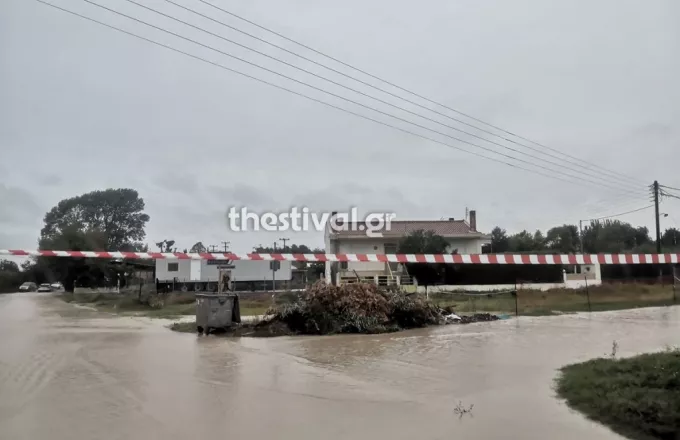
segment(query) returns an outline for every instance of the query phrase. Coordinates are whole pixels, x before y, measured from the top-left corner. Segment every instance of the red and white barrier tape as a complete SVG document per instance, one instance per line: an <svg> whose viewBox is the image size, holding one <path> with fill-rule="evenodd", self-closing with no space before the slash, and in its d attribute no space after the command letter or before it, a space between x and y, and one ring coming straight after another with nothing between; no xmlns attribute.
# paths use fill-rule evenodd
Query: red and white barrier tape
<svg viewBox="0 0 680 440"><path fill-rule="evenodd" d="M24 250L0 250L0 255L23 256L40 256L82 258L125 259L152 259L237 260L320 262L381 262L404 263L440 263L463 264L512 264L535 265L568 264L675 264L680 263L680 254L563 254L559 255L539 254L392 254L385 255L375 254L284 254L255 253L247 254L217 253L174 253L138 252L69 251L39 250L34 251Z"/></svg>

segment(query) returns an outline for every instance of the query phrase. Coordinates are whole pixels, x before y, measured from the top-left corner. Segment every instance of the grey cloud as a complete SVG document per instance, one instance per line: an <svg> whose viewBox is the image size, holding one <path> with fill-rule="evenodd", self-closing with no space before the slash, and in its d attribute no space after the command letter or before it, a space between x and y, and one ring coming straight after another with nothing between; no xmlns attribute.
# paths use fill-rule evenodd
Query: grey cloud
<svg viewBox="0 0 680 440"><path fill-rule="evenodd" d="M56 186L62 183L63 182L63 178L57 175L53 174L47 174L49 175L42 176L39 181L41 185L48 186Z"/></svg>
<svg viewBox="0 0 680 440"><path fill-rule="evenodd" d="M165 174L158 176L153 181L158 187L171 193L183 193L194 194L198 188L197 178L195 176L187 175L182 175L182 171L178 170L168 170Z"/></svg>
<svg viewBox="0 0 680 440"><path fill-rule="evenodd" d="M247 183L237 183L230 187L222 187L212 186L212 192L217 203L221 203L225 210L231 206L244 206L250 208L265 208L270 207L274 208L275 199L271 196L271 192L267 192L267 188L259 189Z"/></svg>
<svg viewBox="0 0 680 440"><path fill-rule="evenodd" d="M9 186L4 184L0 184L0 219L0 223L17 224L27 221L31 221L38 215L43 214L42 210L35 200L34 196L29 192L21 188Z"/></svg>

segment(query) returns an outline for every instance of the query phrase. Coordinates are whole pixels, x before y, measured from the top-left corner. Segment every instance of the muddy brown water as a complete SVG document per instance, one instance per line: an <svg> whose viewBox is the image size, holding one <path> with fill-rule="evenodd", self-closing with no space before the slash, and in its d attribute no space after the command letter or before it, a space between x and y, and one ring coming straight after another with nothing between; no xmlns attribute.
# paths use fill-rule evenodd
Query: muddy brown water
<svg viewBox="0 0 680 440"><path fill-rule="evenodd" d="M117 318L65 304L50 295L30 294L0 295L0 439L67 440L230 438L269 439L486 439L615 439L621 437L573 412L554 396L552 385L559 366L607 354L616 339L621 356L680 344L680 307L511 320L435 328L376 336L346 336L257 339L229 339L173 333L157 322L139 318ZM465 407L474 404L472 413L459 418L453 410L460 401Z"/></svg>

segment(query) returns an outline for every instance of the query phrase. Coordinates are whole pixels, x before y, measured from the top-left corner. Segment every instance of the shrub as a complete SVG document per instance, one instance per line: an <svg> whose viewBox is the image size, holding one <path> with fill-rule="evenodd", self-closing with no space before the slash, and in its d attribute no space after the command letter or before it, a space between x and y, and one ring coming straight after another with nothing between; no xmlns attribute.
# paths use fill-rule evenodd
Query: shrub
<svg viewBox="0 0 680 440"><path fill-rule="evenodd" d="M403 328L421 327L440 323L442 318L437 308L430 303L415 296L407 296L400 293L384 291L374 284L359 283L334 286L319 282L303 292L295 302L284 304L270 309L269 314L273 314L273 319L263 322L260 326L271 325L275 322L284 322L292 332L306 334L361 333L374 333L397 330Z"/></svg>

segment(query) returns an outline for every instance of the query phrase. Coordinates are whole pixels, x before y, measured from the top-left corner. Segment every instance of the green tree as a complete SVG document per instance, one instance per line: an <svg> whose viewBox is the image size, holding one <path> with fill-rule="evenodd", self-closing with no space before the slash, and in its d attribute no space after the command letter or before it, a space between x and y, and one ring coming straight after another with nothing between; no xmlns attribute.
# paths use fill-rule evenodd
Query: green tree
<svg viewBox="0 0 680 440"><path fill-rule="evenodd" d="M190 252L193 253L203 253L207 252L207 248L203 245L203 243L199 241L200 242L195 243L190 249Z"/></svg>
<svg viewBox="0 0 680 440"><path fill-rule="evenodd" d="M14 292L18 290L18 288L22 282L22 275L17 264L15 262L8 260L0 260L0 293L9 292Z"/></svg>
<svg viewBox="0 0 680 440"><path fill-rule="evenodd" d="M403 237L398 244L398 252L404 254L443 254L448 253L449 243L441 236L430 230L426 231L421 229L422 230L417 230Z"/></svg>
<svg viewBox="0 0 680 440"><path fill-rule="evenodd" d="M605 221L594 221L589 225L584 227L583 234L584 249L586 253L621 253L639 251L642 249L650 249L651 240L647 227L634 227L627 223L622 222L618 220L607 220Z"/></svg>
<svg viewBox="0 0 680 440"><path fill-rule="evenodd" d="M533 247L535 247L531 250L540 251L545 249L546 242L546 238L540 230L536 230L533 237Z"/></svg>
<svg viewBox="0 0 680 440"><path fill-rule="evenodd" d="M579 249L580 244L579 241L579 232L577 226L565 224L564 225L551 228L546 235L546 241L545 243L547 248L556 252L563 253L576 253Z"/></svg>
<svg viewBox="0 0 680 440"><path fill-rule="evenodd" d="M95 191L61 201L46 214L44 220L45 224L41 232L41 249L54 249L51 244L59 241L61 236L65 234L67 229L84 233L97 234L99 239L90 243L95 244L100 248L91 250L132 251L144 246L141 242L145 236L144 228L149 219L148 215L143 212L145 205L143 200L139 196L137 191L130 189L109 189L102 191Z"/></svg>
<svg viewBox="0 0 680 440"><path fill-rule="evenodd" d="M137 251L146 248L141 241L145 236L144 228L149 219L148 215L143 212L144 202L135 190L127 189L109 189L104 191L96 191L61 201L46 214L39 242L40 249L44 250L107 251ZM63 258L39 257L36 261L35 276L39 273L50 281L61 281L67 290L71 290L75 282L87 286L95 286L104 283L113 284L119 269L113 267L108 261L82 258Z"/></svg>
<svg viewBox="0 0 680 440"><path fill-rule="evenodd" d="M540 244L537 244L535 241L536 234L532 234L525 230L520 232L509 237L509 251L522 253L523 252L528 252L535 251L540 249Z"/></svg>
<svg viewBox="0 0 680 440"><path fill-rule="evenodd" d="M503 253L509 251L509 238L506 231L497 226L491 232L491 252L496 253Z"/></svg>
<svg viewBox="0 0 680 440"><path fill-rule="evenodd" d="M157 247L158 247L160 252L176 252L177 248L172 248L175 244L175 240L163 240L163 241L155 243Z"/></svg>
<svg viewBox="0 0 680 440"><path fill-rule="evenodd" d="M416 230L401 239L398 246L398 253L403 254L436 254L457 253L457 249L449 253L449 243L441 236L432 231ZM413 263L407 263L406 266L408 272L411 276L415 277L419 284L427 286L441 281L446 271L446 264L434 263L429 264Z"/></svg>
<svg viewBox="0 0 680 440"><path fill-rule="evenodd" d="M20 271L19 267L14 261L6 260L0 260L0 272L13 273L19 273Z"/></svg>
<svg viewBox="0 0 680 440"><path fill-rule="evenodd" d="M680 249L680 230L673 228L669 228L663 233L661 241L664 248L669 249Z"/></svg>

